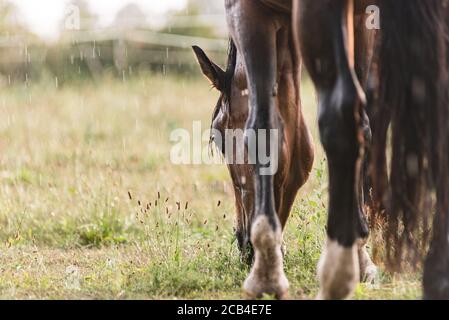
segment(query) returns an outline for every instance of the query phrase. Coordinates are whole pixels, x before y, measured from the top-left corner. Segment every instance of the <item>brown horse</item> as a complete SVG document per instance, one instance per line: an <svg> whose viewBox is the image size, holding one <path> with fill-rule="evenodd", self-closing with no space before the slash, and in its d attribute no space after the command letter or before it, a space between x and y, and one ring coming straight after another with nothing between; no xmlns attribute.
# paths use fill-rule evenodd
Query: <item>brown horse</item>
<svg viewBox="0 0 449 320"><path fill-rule="evenodd" d="M284 274L281 247L282 231L298 188L305 182L310 172L313 155L310 139L301 112L299 80L301 62L307 69L318 92L320 136L327 157L329 173L329 195L327 239L318 267L320 286L319 298L338 299L349 297L363 273L376 270L363 247L368 235L368 228L363 211L363 204L369 201L365 196L372 180L374 200L382 205L386 214L388 249L399 259L403 256L403 247L412 247L414 253L426 245L426 209L430 210L430 190L435 189L437 201L434 234L424 272L424 292L426 298L449 298L449 127L445 123L449 117L447 88L449 51L447 37L448 9L443 0L357 0L257 0L226 0L225 4L231 39L230 62L225 72L211 62L199 48L195 48L202 70L222 94L214 114L213 126L220 132L228 128L244 128L246 132L277 129L281 134L275 149L265 148L271 161L279 156L279 171L270 175L260 174L267 164L257 157L255 163L241 166L229 165L237 201L239 242L243 248L248 241L254 248L255 256L251 272L244 284L245 292L251 297L259 297L265 293L285 297L289 284ZM379 41L378 70L372 67L375 32L365 27L365 8L376 3L384 14L382 34ZM393 151L390 182L386 173L386 133L391 121L392 127ZM248 149L263 145L273 146L273 142L265 136L247 136L246 145ZM366 176L371 158L371 180ZM249 96L241 95L248 88ZM371 131L373 127L373 140L371 144Z"/></svg>
<svg viewBox="0 0 449 320"><path fill-rule="evenodd" d="M281 227L285 226L296 195L298 190L307 180L312 168L314 153L312 140L303 117L299 97L299 83L296 77L299 72L298 60L291 54L289 34L286 27L281 46L283 60L278 62L285 72L278 79L278 92L276 104L277 111L283 123L283 138L285 142L279 161L279 167L274 178L275 192L275 205ZM230 63L226 71L222 70L208 59L204 52L199 47L193 47L199 62L204 73L221 93L213 115L212 128L225 137L227 130L234 130L242 136L248 116L248 109L247 82L242 58L231 40L229 54ZM250 243L250 237L251 223L254 216L255 187L254 182L254 167L247 163L237 163L236 159L237 155L233 153L233 158L228 160L228 167L233 182L237 212L237 237L240 249L250 263L252 262L252 249ZM216 137L212 135L211 140L215 141L222 153L226 154L226 146L224 142L218 143ZM243 138L235 142L243 145ZM247 152L245 148L245 155L247 158Z"/></svg>
<svg viewBox="0 0 449 320"><path fill-rule="evenodd" d="M228 16L235 10L243 10L249 13L248 21L252 21L254 26L244 26L244 28L252 28L269 21L267 32L260 32L257 42L263 50L268 50L272 56L258 52L256 60L258 65L254 67L265 75L266 69L270 64L274 66L273 76L275 77L272 88L263 94L268 93L267 101L271 101L273 105L268 108L274 108L273 116L282 132L282 143L280 148L279 167L274 177L262 177L257 174L257 165L235 163L235 155L228 167L234 185L237 213L237 238L243 254L252 243L256 248L256 258L252 273L245 284L245 290L251 296L257 297L264 293L272 293L280 297L285 295L287 288L287 281L283 275L281 249L281 233L285 226L294 200L299 189L307 180L313 164L313 145L302 112L300 96L301 59L293 32L291 15L292 11L291 3L287 1L279 3L272 2L256 3L241 1L227 4ZM245 55L241 54L245 49L236 49L234 36L230 43L228 65L225 71L212 62L200 48L194 47L202 71L221 94L213 114L212 128L224 138L226 130L244 130L246 124L251 123L247 92L254 93L257 88L252 87ZM357 6L356 18L357 34L357 71L362 81L366 84L373 43L373 34L367 33L360 26L365 23L364 14ZM254 223L255 216L263 220L264 215L258 215L256 208L262 195L258 194L256 186L260 184L270 188L268 183L272 183L272 199L274 208L267 207L267 213L272 214L268 226L263 222ZM363 240L359 245L361 278L371 281L375 277L376 270L367 253ZM359 207L361 239L366 239L368 232L361 208L362 197ZM265 37L271 38L274 48L266 48ZM219 147L224 154L226 147L224 141L220 139ZM257 178L268 179L261 183ZM263 240L264 234L272 237ZM257 37L251 36L255 42ZM266 192L259 189L259 193ZM274 228L275 233L269 230Z"/></svg>

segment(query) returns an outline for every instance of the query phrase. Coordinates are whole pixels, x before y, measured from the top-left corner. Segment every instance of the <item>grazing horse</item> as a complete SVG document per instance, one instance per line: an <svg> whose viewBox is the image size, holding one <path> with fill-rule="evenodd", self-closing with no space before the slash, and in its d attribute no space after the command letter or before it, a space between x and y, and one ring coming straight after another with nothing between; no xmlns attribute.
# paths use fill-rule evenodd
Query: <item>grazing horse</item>
<svg viewBox="0 0 449 320"><path fill-rule="evenodd" d="M282 233L298 190L306 182L312 167L314 153L313 146L302 112L300 96L300 83L302 59L295 37L292 15L292 1L226 1L227 14L231 32L231 37L227 69L223 70L209 59L199 47L193 47L203 73L221 94L213 114L212 129L222 137L226 136L225 130L264 129L277 129L281 131L281 141L279 149L279 168L273 176L264 176L257 173L261 164L235 164L235 155L228 166L233 183L237 210L237 237L240 249L245 254L247 248L255 248L255 254L252 272L243 286L249 297L259 297L264 293L273 294L282 299L287 294L288 282L284 275L281 248ZM364 7L357 6L354 16L356 28L355 68L362 84L366 84L372 53L374 35L361 27L365 22ZM361 269L360 278L372 281L377 271L365 248L368 229L362 210L363 197L361 191L356 202L358 233L356 255L357 270ZM224 154L227 144L220 138L216 143ZM320 30L314 25L309 28L310 36L316 35ZM370 135L368 119L363 117L366 135ZM336 70L327 69L329 76L335 76ZM314 52L309 52L305 59L313 59ZM324 59L323 68L331 68ZM332 35L322 41L332 42ZM253 261L250 254L248 261Z"/></svg>
<svg viewBox="0 0 449 320"><path fill-rule="evenodd" d="M373 201L380 204L386 225L389 260L398 263L402 257L417 257L427 246L429 237L428 225L431 220L432 200L436 199L432 240L425 264L423 281L425 298L449 298L449 125L448 69L449 61L448 30L449 7L446 0L256 0L225 0L226 14L232 42L230 62L225 72L211 62L199 48L194 48L203 71L222 93L214 115L214 125L219 131L228 128L244 128L246 132L262 130L278 130L282 133L276 150L269 149L268 157L273 161L279 155L279 170L273 175L260 174L266 164L257 157L255 164L241 167L228 165L235 188L238 216L238 235L241 246L250 242L254 249L254 260L250 274L244 284L245 291L251 298L273 293L279 298L286 297L288 282L283 270L282 233L296 191L306 180L311 168L312 150L306 127L301 115L299 92L300 65L305 64L318 94L320 138L328 159L329 191L327 238L318 267L320 287L318 299L342 299L351 295L362 274L373 266L363 246L368 235L368 228L363 211L368 187L372 189ZM378 5L382 16L381 34L378 40L378 53L373 57L375 32L365 28L365 8L372 4ZM391 123L392 143L391 172L388 177L386 161L387 131ZM270 139L257 136L246 138L246 147L262 142L270 146ZM248 88L248 98L241 94Z"/></svg>
<svg viewBox="0 0 449 320"><path fill-rule="evenodd" d="M299 67L297 57L292 55L291 46L291 36L286 28L280 44L281 59L278 63L284 72L279 75L276 102L277 112L282 122L282 135L284 143L279 159L278 169L274 179L274 202L281 229L285 226L298 190L307 180L312 169L314 154L312 139L303 117L299 96L299 82L297 78ZM232 151L244 145L243 135L249 112L248 103L248 90L244 66L241 55L237 51L233 41L230 45L227 71L223 70L210 60L200 48L193 47L203 72L221 93L213 114L212 125L213 132L217 132L222 137L230 137L226 132L232 131L236 139L235 143L241 145L235 147ZM243 256L248 263L252 262L253 256L250 235L255 206L255 172L254 167L246 162L237 163L238 152L234 152L231 158L227 158L228 167L233 183L237 213L237 240ZM228 148L233 148L223 139L219 140L212 132L211 141L215 141L219 150L225 155ZM246 148L244 148L245 158L249 156Z"/></svg>

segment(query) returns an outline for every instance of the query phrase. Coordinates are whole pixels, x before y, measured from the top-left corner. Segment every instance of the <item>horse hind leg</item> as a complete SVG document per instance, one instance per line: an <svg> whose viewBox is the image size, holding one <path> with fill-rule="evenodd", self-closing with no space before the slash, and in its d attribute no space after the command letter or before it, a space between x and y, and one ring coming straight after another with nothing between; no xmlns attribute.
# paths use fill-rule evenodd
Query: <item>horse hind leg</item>
<svg viewBox="0 0 449 320"><path fill-rule="evenodd" d="M246 125L247 143L249 148L265 143L268 158L273 159L271 152L279 152L279 149L271 151L271 141L258 135L264 129L268 138L270 131L278 129L275 107L277 70L276 45L276 28L272 14L255 1L227 0L226 7L229 28L233 39L244 61L249 86L250 112ZM274 190L274 172L261 174L265 168L258 155L255 159L254 179L255 183L255 199L254 204L255 212L251 228L251 240L254 250L254 262L250 273L244 284L244 290L249 298L259 298L266 294L282 298L286 297L288 290L288 281L283 270L282 239L282 228L275 209Z"/></svg>
<svg viewBox="0 0 449 320"><path fill-rule="evenodd" d="M367 246L369 231L369 225L364 211L364 207L367 208L372 204L366 197L370 195L365 190L370 187L370 183L367 179L368 175L368 167L369 160L368 156L369 152L369 144L365 149L365 155L363 159L363 164L360 177L359 190L359 201L358 205L359 219L360 240L358 242L358 250L360 273L360 281L369 284L375 284L377 280L378 269L372 260L368 251ZM364 115L363 128L365 143L371 143L371 131L367 114Z"/></svg>
<svg viewBox="0 0 449 320"><path fill-rule="evenodd" d="M367 239L363 239L359 241L358 250L359 261L360 275L360 281L369 284L375 284L377 280L378 271L377 267L372 260L366 246Z"/></svg>
<svg viewBox="0 0 449 320"><path fill-rule="evenodd" d="M359 249L360 281L370 284L374 284L378 280L377 273L377 267L373 262L367 249L367 245L369 232L369 227L364 210L375 210L371 192L372 192L372 182L369 170L371 154L372 134L371 124L373 105L375 97L375 83L373 80L376 75L375 58L375 51L376 31L367 29L365 25L367 17L365 10L368 5L367 1L355 1L355 19L354 23L355 29L355 70L359 80L366 91L367 101L367 105L362 111L361 117L365 146L364 147L364 155L360 182L359 201L360 227L362 238L359 242Z"/></svg>
<svg viewBox="0 0 449 320"><path fill-rule="evenodd" d="M357 111L365 99L351 63L349 33L345 34L343 17L351 0L334 0L323 3L312 0L302 0L295 3L294 13L297 37L305 64L317 89L319 100L319 124L321 141L327 156L329 172L329 198L327 232L327 240L318 267L318 277L320 284L319 299L344 299L351 295L360 279L359 248L359 240L365 237L361 229L359 196L360 160L360 143L358 135Z"/></svg>

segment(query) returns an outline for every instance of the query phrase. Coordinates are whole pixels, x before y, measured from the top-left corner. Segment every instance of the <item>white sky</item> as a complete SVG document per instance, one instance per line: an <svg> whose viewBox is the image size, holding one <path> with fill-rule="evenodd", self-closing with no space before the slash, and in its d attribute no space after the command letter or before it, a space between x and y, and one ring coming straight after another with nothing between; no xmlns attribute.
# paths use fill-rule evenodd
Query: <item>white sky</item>
<svg viewBox="0 0 449 320"><path fill-rule="evenodd" d="M20 16L31 30L35 33L47 39L55 38L58 34L59 29L58 24L64 16L64 11L69 0L10 0L19 8ZM161 14L170 9L180 9L184 7L186 0L86 0L92 12L98 16L101 25L106 25L112 22L117 12L124 6L129 3L134 3L138 5L148 14Z"/></svg>

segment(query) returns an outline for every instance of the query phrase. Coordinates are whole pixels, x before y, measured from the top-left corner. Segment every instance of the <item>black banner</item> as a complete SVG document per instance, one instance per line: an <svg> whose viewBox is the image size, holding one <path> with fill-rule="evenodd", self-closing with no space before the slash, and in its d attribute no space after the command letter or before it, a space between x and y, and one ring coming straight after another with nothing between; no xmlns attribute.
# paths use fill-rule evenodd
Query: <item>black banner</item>
<svg viewBox="0 0 449 320"><path fill-rule="evenodd" d="M222 319L278 319L283 316L287 319L304 319L313 314L313 318L330 315L334 318L344 317L349 318L381 317L397 315L403 318L407 315L416 315L420 311L427 311L437 312L440 307L445 312L449 306L448 302L412 301L0 301L0 309L5 320L14 314L14 319L26 313L38 318L42 317L59 319L74 318L82 320L95 318L99 319L122 318L127 320L136 319Z"/></svg>

